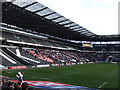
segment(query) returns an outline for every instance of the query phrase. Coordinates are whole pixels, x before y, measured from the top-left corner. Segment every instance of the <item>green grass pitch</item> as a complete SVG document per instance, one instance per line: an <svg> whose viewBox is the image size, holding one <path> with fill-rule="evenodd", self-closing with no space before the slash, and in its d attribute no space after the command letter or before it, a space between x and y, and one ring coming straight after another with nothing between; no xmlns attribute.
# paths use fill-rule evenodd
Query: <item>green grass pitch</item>
<svg viewBox="0 0 120 90"><path fill-rule="evenodd" d="M118 88L118 64L102 63L96 63L94 64L84 64L80 65L64 66L58 67L42 68L35 68L29 69L31 68L26 69L12 70L7 70L2 72L3 77L4 76L8 76L14 78L16 78L15 74L16 75L18 71L26 73L24 75L24 80L42 81L50 81L62 83L67 84L75 85L80 86L93 88L97 88L106 82L106 84L101 87L104 88Z"/></svg>

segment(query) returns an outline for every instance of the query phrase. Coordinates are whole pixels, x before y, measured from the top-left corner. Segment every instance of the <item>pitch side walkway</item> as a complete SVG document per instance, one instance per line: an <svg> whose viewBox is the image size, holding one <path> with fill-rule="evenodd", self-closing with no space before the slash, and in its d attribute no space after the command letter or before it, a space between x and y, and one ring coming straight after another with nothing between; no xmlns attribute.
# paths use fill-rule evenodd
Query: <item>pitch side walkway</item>
<svg viewBox="0 0 120 90"><path fill-rule="evenodd" d="M75 86L67 84L58 83L49 81L24 81L22 82L26 82L32 87L37 88L41 88L47 90L97 90L99 89L87 88L89 87ZM4 77L0 77L1 78L8 79L12 81L13 82L17 82L19 81L14 78Z"/></svg>
<svg viewBox="0 0 120 90"><path fill-rule="evenodd" d="M88 87L75 86L67 84L58 83L49 81L24 81L22 82L26 82L31 86L37 88L44 88L46 90L95 90L97 89L86 88ZM10 80L14 82L19 82L16 80Z"/></svg>

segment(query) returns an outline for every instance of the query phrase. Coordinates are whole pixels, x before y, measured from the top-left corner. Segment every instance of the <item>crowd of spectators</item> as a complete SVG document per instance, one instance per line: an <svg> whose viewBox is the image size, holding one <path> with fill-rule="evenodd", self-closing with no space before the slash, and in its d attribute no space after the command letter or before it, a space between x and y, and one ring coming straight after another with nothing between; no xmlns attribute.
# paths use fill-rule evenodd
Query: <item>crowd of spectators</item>
<svg viewBox="0 0 120 90"><path fill-rule="evenodd" d="M0 85L1 89L2 90L36 90L34 88L30 87L29 88L29 84L26 82L20 83L22 82L17 81L19 82L13 82L9 80L3 79L2 80L0 84L1 86Z"/></svg>
<svg viewBox="0 0 120 90"><path fill-rule="evenodd" d="M73 63L78 64L82 62L83 63L93 62L97 62L100 61L105 62L109 56L110 56L114 57L111 59L114 61L118 61L118 57L120 57L116 54L112 55L114 54L101 54L103 53L99 54L94 52L80 52L72 51L62 50L46 49L25 49L24 51L37 58L39 58L39 56L43 57L43 59L47 57L48 58L52 60L54 64L55 63L61 64L64 63L62 64L69 63Z"/></svg>
<svg viewBox="0 0 120 90"><path fill-rule="evenodd" d="M48 49L28 49L24 50L24 51L35 57L39 57L40 56L49 58L55 62L56 63L76 63L76 64L81 62L85 63L88 59L88 57L83 54L85 53L80 53L73 51L58 50Z"/></svg>

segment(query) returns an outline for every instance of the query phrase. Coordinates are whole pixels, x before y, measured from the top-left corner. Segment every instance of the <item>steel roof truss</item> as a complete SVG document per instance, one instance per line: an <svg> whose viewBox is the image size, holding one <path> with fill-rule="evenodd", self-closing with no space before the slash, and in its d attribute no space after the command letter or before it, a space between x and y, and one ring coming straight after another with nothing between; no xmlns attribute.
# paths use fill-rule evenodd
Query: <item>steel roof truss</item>
<svg viewBox="0 0 120 90"><path fill-rule="evenodd" d="M64 16L58 16L58 17L51 19L52 21L62 17Z"/></svg>
<svg viewBox="0 0 120 90"><path fill-rule="evenodd" d="M33 13L36 13L44 10L48 8L49 7L44 7L46 8L43 8L39 10L34 11Z"/></svg>
<svg viewBox="0 0 120 90"><path fill-rule="evenodd" d="M47 14L41 17L46 17L50 15L55 14L57 12L53 12L49 14Z"/></svg>
<svg viewBox="0 0 120 90"><path fill-rule="evenodd" d="M34 2L31 4L29 4L21 8L23 8L24 9L37 3L39 2Z"/></svg>
<svg viewBox="0 0 120 90"><path fill-rule="evenodd" d="M57 22L58 24L62 22L68 21L70 19L65 19L67 20L63 20L59 22Z"/></svg>

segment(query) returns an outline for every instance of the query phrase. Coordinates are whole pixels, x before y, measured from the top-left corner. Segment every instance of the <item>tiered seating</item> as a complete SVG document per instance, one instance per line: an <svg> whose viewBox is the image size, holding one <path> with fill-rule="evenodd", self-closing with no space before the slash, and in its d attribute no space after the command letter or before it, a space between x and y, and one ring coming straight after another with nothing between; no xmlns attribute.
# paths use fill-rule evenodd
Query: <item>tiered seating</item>
<svg viewBox="0 0 120 90"><path fill-rule="evenodd" d="M17 65L13 63L8 60L2 56L0 54L0 56L2 60L1 65L6 66L14 66Z"/></svg>
<svg viewBox="0 0 120 90"><path fill-rule="evenodd" d="M49 62L53 62L53 60L52 60L44 55L43 55L39 53L34 51L35 50L28 50L29 53L35 57L36 57L42 60Z"/></svg>
<svg viewBox="0 0 120 90"><path fill-rule="evenodd" d="M31 49L27 49L26 52L30 52L28 53L31 54L33 56L48 62L63 63L68 62L72 62L76 63L79 62L84 61L83 58L81 60L82 54L76 53L77 52L68 51L56 50L42 49L35 50Z"/></svg>
<svg viewBox="0 0 120 90"><path fill-rule="evenodd" d="M78 52L80 53L70 51L56 50L50 49L52 50L48 49L43 49L45 50L40 49L36 50L30 49L25 49L27 50L23 50L22 55L23 57L22 58L15 56L11 54L9 56L16 60L17 60L17 64L19 61L19 65L36 65L40 64L53 63L53 62L57 63L61 63L72 62L76 63L79 62L83 62L87 60L87 59L91 61L96 61L96 60L100 61L104 61L108 58L109 54L102 54L90 53ZM30 43L39 44L46 46L65 47L63 48L73 48L73 47L63 43L61 43L57 41L54 42L54 40L44 39L36 38L34 37L21 35L13 33L3 31L2 33L2 37L8 39L8 40L12 40L24 42ZM120 47L120 46L108 45L102 45L104 46L99 45L97 46L95 46L91 48L87 47L86 48L82 47L74 47L78 50L95 51L101 51L110 52L119 51ZM14 48L9 48L9 50L13 52L16 56L16 49ZM113 55L114 57L113 61L118 61L118 59L119 55ZM5 58L3 56L3 58L5 62ZM13 65L9 63L8 63L8 65ZM9 53L5 50L3 50L7 52L5 53ZM41 63L36 63L39 62Z"/></svg>
<svg viewBox="0 0 120 90"><path fill-rule="evenodd" d="M10 50L15 54L16 54L16 48L7 48Z"/></svg>
<svg viewBox="0 0 120 90"><path fill-rule="evenodd" d="M102 46L94 46L94 49L98 51L119 51L120 50L120 46L104 46L100 45Z"/></svg>
<svg viewBox="0 0 120 90"><path fill-rule="evenodd" d="M71 46L64 45L64 43L52 40L39 38L32 36L26 36L18 33L12 32L10 32L2 31L2 37L8 40L10 40L22 42L31 43L36 44L40 44L45 46L49 46L60 47L67 48Z"/></svg>
<svg viewBox="0 0 120 90"><path fill-rule="evenodd" d="M35 42L33 43L44 45L46 45L45 41L41 39L35 38L33 38L31 39Z"/></svg>
<svg viewBox="0 0 120 90"><path fill-rule="evenodd" d="M89 47L85 47L84 50L91 51L93 51L93 48Z"/></svg>
<svg viewBox="0 0 120 90"><path fill-rule="evenodd" d="M13 58L5 52L4 51L0 49L1 52L0 53L1 61L2 59L1 65L6 66L22 66L24 64L22 64L15 59Z"/></svg>
<svg viewBox="0 0 120 90"><path fill-rule="evenodd" d="M120 63L120 55L118 54L116 54L112 57L114 57L113 60L113 62L117 62Z"/></svg>
<svg viewBox="0 0 120 90"><path fill-rule="evenodd" d="M37 61L41 62L36 64L47 64L47 62L42 60L38 58L35 57L37 56L33 56L33 55L29 53L30 52L24 49L22 49L22 51L21 55L25 57L29 58L36 61Z"/></svg>
<svg viewBox="0 0 120 90"><path fill-rule="evenodd" d="M9 40L13 40L17 41L17 40L14 36L14 34L7 32L2 31L2 37Z"/></svg>
<svg viewBox="0 0 120 90"><path fill-rule="evenodd" d="M28 65L36 65L41 64L41 62L34 60L30 58L28 58L25 56L19 56L19 59L20 57L23 61L27 61ZM18 54L14 51L17 49L13 48L6 48L11 52L15 54L16 55ZM11 51L11 50L12 50L13 51ZM20 51L21 53L21 50Z"/></svg>
<svg viewBox="0 0 120 90"><path fill-rule="evenodd" d="M14 59L23 64L24 65L28 66L31 65L35 65L33 64L28 61L24 59L22 59L15 54L11 52L8 48L3 47L2 49L3 51Z"/></svg>
<svg viewBox="0 0 120 90"><path fill-rule="evenodd" d="M98 53L80 52L68 51L61 50L45 49L27 49L29 48L22 49L21 55L22 55L21 57L17 57L16 54L16 48L3 48L3 50L8 56L9 54L9 58L13 60L13 62L9 60L8 60L4 57L2 56L4 61L2 65L5 66L14 66L27 65L25 66L34 65L38 65L45 64L56 63L60 64L64 63L62 64L69 63L82 63L80 62L86 63L88 59L90 61L88 62L102 61L106 61L107 59L110 55L111 54L106 54L102 53L98 54ZM116 62L120 61L119 54L115 54L111 55L113 56L113 61ZM11 52L15 54L13 54L9 53ZM15 62L17 63L14 63Z"/></svg>
<svg viewBox="0 0 120 90"><path fill-rule="evenodd" d="M16 36L20 38L23 42L33 43L30 37L22 35L20 35L16 34Z"/></svg>

